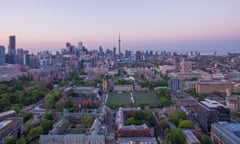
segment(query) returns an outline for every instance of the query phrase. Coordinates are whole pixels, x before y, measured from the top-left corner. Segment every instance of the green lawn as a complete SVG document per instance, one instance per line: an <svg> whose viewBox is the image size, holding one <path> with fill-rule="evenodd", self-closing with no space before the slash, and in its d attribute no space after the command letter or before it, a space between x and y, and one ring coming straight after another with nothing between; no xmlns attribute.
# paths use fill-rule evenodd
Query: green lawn
<svg viewBox="0 0 240 144"><path fill-rule="evenodd" d="M155 94L151 92L138 92L133 94L135 97L137 106L139 104L145 104L154 105L158 105L159 103L159 101Z"/></svg>
<svg viewBox="0 0 240 144"><path fill-rule="evenodd" d="M109 94L108 98L107 103L115 105L131 105L130 97L130 93L113 93Z"/></svg>
<svg viewBox="0 0 240 144"><path fill-rule="evenodd" d="M148 105L151 106L157 106L159 103L159 101L155 94L151 92L134 92L133 95L134 96L136 101L136 105L138 106L142 104ZM108 97L107 104L119 106L132 106L132 104L130 100L130 93L110 93Z"/></svg>

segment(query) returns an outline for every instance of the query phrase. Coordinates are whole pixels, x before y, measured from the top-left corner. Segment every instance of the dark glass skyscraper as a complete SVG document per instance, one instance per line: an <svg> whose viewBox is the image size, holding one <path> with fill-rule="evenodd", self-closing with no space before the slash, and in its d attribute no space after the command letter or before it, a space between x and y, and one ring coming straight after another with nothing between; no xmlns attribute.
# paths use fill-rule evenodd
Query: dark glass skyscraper
<svg viewBox="0 0 240 144"><path fill-rule="evenodd" d="M16 38L13 34L12 36L9 36L9 43L8 50L8 54L12 55L16 55Z"/></svg>
<svg viewBox="0 0 240 144"><path fill-rule="evenodd" d="M17 63L16 62L16 38L13 34L12 36L9 36L9 41L8 50L8 54L6 56L6 63L13 64Z"/></svg>

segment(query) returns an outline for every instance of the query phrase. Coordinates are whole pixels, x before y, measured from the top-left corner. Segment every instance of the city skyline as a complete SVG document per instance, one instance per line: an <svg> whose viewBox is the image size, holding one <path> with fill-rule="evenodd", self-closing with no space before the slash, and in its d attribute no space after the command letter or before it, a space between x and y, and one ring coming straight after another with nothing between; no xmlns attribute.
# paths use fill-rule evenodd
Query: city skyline
<svg viewBox="0 0 240 144"><path fill-rule="evenodd" d="M238 15L240 12L240 2L236 0L227 1L219 0L195 2L189 1L173 1L169 2L157 1L146 2L148 1L112 1L106 0L102 2L96 1L45 1L25 1L10 0L1 2L2 6L0 13L2 20L0 30L0 45L8 46L8 36L12 35L16 35L16 44L17 48L23 48L35 52L41 50L47 50L54 51L59 50L64 47L66 42L70 42L74 44L81 40L88 49L97 49L100 45L105 49L107 48L118 47L118 36L120 31L121 37L121 47L122 51L127 49L132 51L141 50L147 50L151 49L157 51L165 50L174 51L189 51L224 52L228 51L233 52L239 51L240 39L240 19Z"/></svg>

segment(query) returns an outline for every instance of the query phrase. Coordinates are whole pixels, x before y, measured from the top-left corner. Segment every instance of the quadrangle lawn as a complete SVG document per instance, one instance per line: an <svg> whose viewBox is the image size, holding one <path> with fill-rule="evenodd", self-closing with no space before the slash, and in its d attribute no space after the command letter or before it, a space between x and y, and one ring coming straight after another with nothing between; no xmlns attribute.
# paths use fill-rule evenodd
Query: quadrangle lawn
<svg viewBox="0 0 240 144"><path fill-rule="evenodd" d="M146 104L150 106L155 106L159 104L159 100L154 93L150 92L134 92L133 95L134 99L135 97L136 105ZM129 92L127 93L110 93L108 97L107 103L113 105L119 105L128 106L132 105L130 98L130 94Z"/></svg>

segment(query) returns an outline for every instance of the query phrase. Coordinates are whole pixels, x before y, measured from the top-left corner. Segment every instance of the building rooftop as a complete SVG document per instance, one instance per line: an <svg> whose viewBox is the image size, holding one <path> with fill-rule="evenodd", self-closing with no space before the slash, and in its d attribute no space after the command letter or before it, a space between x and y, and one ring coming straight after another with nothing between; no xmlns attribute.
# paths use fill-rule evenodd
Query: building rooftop
<svg viewBox="0 0 240 144"><path fill-rule="evenodd" d="M12 120L4 120L0 122L0 131L2 129L12 122Z"/></svg>
<svg viewBox="0 0 240 144"><path fill-rule="evenodd" d="M217 122L219 123L215 123L211 125L214 126L220 130L218 131L220 131L225 134L232 139L239 142L240 144L240 124L238 123L233 123L221 122Z"/></svg>
<svg viewBox="0 0 240 144"><path fill-rule="evenodd" d="M183 132L187 140L188 139L190 141L192 142L190 143L197 143L195 142L200 143L199 138L198 140L194 134L193 134L191 130L183 130Z"/></svg>
<svg viewBox="0 0 240 144"><path fill-rule="evenodd" d="M8 110L10 111L7 111L0 113L0 117L11 114L15 114L17 113L13 110Z"/></svg>
<svg viewBox="0 0 240 144"><path fill-rule="evenodd" d="M39 139L39 143L42 144L51 142L56 143L70 142L81 143L87 143L92 142L105 143L105 136L103 135L93 135L77 134L69 134L65 135L41 135Z"/></svg>
<svg viewBox="0 0 240 144"><path fill-rule="evenodd" d="M200 102L209 108L213 108L222 107L226 108L227 107L222 104L214 100L204 99L206 100Z"/></svg>
<svg viewBox="0 0 240 144"><path fill-rule="evenodd" d="M233 83L229 81L223 81L209 80L199 80L201 81L196 82L200 84L204 84L213 85L211 84L216 85L233 85Z"/></svg>
<svg viewBox="0 0 240 144"><path fill-rule="evenodd" d="M155 137L119 137L118 139L118 143L121 144L134 144L132 143L136 144L134 143L138 144L136 143L143 144L157 144L157 141Z"/></svg>

